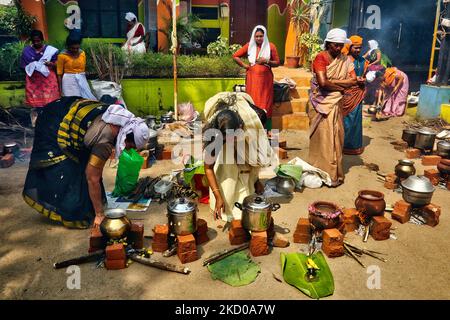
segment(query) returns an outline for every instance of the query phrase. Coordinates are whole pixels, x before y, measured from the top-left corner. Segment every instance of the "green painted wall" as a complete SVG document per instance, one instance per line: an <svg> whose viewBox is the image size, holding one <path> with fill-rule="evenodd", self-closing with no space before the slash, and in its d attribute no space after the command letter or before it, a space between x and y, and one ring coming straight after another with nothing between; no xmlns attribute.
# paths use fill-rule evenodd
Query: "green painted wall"
<svg viewBox="0 0 450 320"><path fill-rule="evenodd" d="M69 33L68 29L64 25L64 21L67 17L66 11L67 7L73 4L77 4L77 1L69 1L66 5L62 5L58 0L47 0L45 3L46 15L48 30L49 39L49 43L55 44L55 45L64 43L66 38Z"/></svg>
<svg viewBox="0 0 450 320"><path fill-rule="evenodd" d="M159 111L159 100L165 110L173 109L173 79L122 79L123 96L128 108L137 115L159 114L164 112ZM209 79L203 78L196 79L188 78L178 80L178 99L179 103L192 101L197 111L202 112L206 101L219 92L228 91L232 91L235 84L244 84L246 79L240 78L213 78ZM25 97L24 82L0 82L0 106L5 108L23 106ZM159 90L162 94L160 100Z"/></svg>
<svg viewBox="0 0 450 320"><path fill-rule="evenodd" d="M334 2L333 7L333 12L332 27L335 28L339 28L346 27L348 26L350 11L351 0L339 0Z"/></svg>
<svg viewBox="0 0 450 320"><path fill-rule="evenodd" d="M122 81L123 95L129 109L137 115L145 115L162 113L159 109L159 105L160 99L164 110L173 110L173 79L126 79ZM202 112L206 101L219 92L228 91L232 91L235 84L244 84L246 80L242 78L212 79L178 79L178 99L179 103L186 102L191 102L197 111ZM157 92L161 91L161 99Z"/></svg>
<svg viewBox="0 0 450 320"><path fill-rule="evenodd" d="M268 34L269 40L276 45L279 56L283 61L285 54L285 43L287 34L286 25L286 21L287 9L281 14L280 9L277 4L272 4L268 9L268 24L267 22Z"/></svg>

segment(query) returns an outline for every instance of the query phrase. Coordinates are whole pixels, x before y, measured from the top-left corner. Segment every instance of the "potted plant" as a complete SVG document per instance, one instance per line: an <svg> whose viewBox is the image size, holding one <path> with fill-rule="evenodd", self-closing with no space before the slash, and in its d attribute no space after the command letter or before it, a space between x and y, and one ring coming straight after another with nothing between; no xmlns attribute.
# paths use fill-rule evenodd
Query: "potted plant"
<svg viewBox="0 0 450 320"><path fill-rule="evenodd" d="M302 53L305 53L301 45L301 35L304 33L309 31L310 15L310 0L287 0L290 7L290 32L293 32L295 35L293 39L293 46L292 55L286 56L286 66L290 68L297 68L302 57Z"/></svg>

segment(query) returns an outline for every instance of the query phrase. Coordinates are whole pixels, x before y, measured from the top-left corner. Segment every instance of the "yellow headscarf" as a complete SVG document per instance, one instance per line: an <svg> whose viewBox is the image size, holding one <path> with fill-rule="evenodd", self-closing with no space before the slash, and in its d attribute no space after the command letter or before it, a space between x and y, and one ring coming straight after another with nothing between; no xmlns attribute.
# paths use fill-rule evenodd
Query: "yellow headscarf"
<svg viewBox="0 0 450 320"><path fill-rule="evenodd" d="M351 52L350 51L351 46L362 46L363 42L363 38L357 35L353 35L348 39L352 42L351 43L347 43L342 50L342 53L346 55L347 55Z"/></svg>
<svg viewBox="0 0 450 320"><path fill-rule="evenodd" d="M396 68L394 67L390 67L392 68L387 68L384 75L384 81L386 85L391 85L395 79L396 75Z"/></svg>

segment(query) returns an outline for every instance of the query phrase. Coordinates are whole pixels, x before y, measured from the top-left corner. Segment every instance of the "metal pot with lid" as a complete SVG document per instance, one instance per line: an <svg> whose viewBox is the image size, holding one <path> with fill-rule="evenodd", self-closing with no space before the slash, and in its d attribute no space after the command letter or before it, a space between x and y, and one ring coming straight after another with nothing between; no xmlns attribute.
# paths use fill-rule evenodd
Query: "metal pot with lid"
<svg viewBox="0 0 450 320"><path fill-rule="evenodd" d="M414 175L401 182L403 199L407 202L417 206L422 206L426 205L430 203L435 189L434 187L428 178L424 176L416 176Z"/></svg>
<svg viewBox="0 0 450 320"><path fill-rule="evenodd" d="M429 128L421 128L417 133L417 135L415 141L414 147L423 150L433 150L435 140L436 136L436 132Z"/></svg>
<svg viewBox="0 0 450 320"><path fill-rule="evenodd" d="M259 232L266 231L270 227L271 219L271 213L279 209L280 205L276 203L275 204L271 202L265 197L257 194L253 194L246 197L241 205L238 201L234 205L242 211L242 224L244 228L250 231Z"/></svg>
<svg viewBox="0 0 450 320"><path fill-rule="evenodd" d="M404 129L402 133L402 140L408 143L408 147L412 147L414 146L417 134L417 131L412 129Z"/></svg>
<svg viewBox="0 0 450 320"><path fill-rule="evenodd" d="M173 114L171 113L167 113L162 115L161 114L160 120L162 124L169 123L173 123L174 121Z"/></svg>
<svg viewBox="0 0 450 320"><path fill-rule="evenodd" d="M175 235L186 235L193 234L197 229L197 210L198 212L197 204L192 200L188 198L177 198L169 201L167 208L168 212L168 220L170 232Z"/></svg>

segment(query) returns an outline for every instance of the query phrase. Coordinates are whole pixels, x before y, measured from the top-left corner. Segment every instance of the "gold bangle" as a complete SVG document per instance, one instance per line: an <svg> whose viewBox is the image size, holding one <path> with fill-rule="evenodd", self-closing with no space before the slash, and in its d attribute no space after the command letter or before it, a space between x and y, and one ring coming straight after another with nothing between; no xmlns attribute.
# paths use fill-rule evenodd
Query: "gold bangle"
<svg viewBox="0 0 450 320"><path fill-rule="evenodd" d="M213 194L215 191L219 191L220 193L220 189L218 188L214 189L212 189Z"/></svg>

